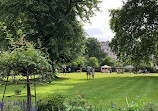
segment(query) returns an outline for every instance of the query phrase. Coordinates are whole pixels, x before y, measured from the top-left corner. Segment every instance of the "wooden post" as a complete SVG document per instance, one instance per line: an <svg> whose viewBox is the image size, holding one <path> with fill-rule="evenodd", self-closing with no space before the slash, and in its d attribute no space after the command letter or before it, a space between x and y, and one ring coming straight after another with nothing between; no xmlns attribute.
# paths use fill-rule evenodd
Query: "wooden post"
<svg viewBox="0 0 158 111"><path fill-rule="evenodd" d="M27 109L30 110L31 108L31 94L29 81L29 75L27 70Z"/></svg>
<svg viewBox="0 0 158 111"><path fill-rule="evenodd" d="M35 84L34 84L34 88L35 94L35 107L37 103L36 98L36 84ZM34 82L35 83L35 73L34 75ZM37 73L37 72L36 71L36 73Z"/></svg>
<svg viewBox="0 0 158 111"><path fill-rule="evenodd" d="M5 87L3 96L2 101L3 104L4 97L6 90L8 80L8 76L7 74L7 79Z"/></svg>

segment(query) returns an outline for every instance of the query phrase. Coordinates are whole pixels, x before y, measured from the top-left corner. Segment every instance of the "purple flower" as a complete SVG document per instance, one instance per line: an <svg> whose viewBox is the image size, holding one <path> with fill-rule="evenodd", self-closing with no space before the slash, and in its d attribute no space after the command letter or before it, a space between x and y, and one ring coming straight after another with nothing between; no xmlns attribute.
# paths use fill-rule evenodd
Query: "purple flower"
<svg viewBox="0 0 158 111"><path fill-rule="evenodd" d="M18 106L20 106L21 102L19 98Z"/></svg>
<svg viewBox="0 0 158 111"><path fill-rule="evenodd" d="M112 105L113 109L115 106L116 105Z"/></svg>
<svg viewBox="0 0 158 111"><path fill-rule="evenodd" d="M40 97L38 100L38 104L40 101Z"/></svg>
<svg viewBox="0 0 158 111"><path fill-rule="evenodd" d="M140 95L137 95L137 97L140 97Z"/></svg>
<svg viewBox="0 0 158 111"><path fill-rule="evenodd" d="M38 109L38 107L36 107L35 106L34 111L37 111Z"/></svg>
<svg viewBox="0 0 158 111"><path fill-rule="evenodd" d="M0 103L0 108L2 111L5 103L5 102L1 102L3 103Z"/></svg>

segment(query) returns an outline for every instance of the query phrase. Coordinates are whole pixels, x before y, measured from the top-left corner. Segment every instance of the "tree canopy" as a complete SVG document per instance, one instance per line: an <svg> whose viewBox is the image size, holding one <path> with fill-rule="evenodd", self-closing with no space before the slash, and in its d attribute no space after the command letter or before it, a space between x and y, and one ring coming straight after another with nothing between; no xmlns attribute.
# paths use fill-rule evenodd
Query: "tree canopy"
<svg viewBox="0 0 158 111"><path fill-rule="evenodd" d="M90 57L88 63L90 66L94 68L99 66L98 61L96 57Z"/></svg>
<svg viewBox="0 0 158 111"><path fill-rule="evenodd" d="M110 23L111 29L115 32L115 36L112 40L110 44L111 49L116 53L118 58L121 60L126 61L126 60L131 63L139 63L141 60L148 61L153 55L156 59L158 56L158 2L155 0L127 0L127 1L123 6L121 9L111 10L111 15L110 13L111 18Z"/></svg>
<svg viewBox="0 0 158 111"><path fill-rule="evenodd" d="M86 49L85 53L88 57L88 58L92 57L96 57L100 63L102 59L106 56L107 56L107 53L103 51L105 50L101 49L101 45L99 41L97 39L93 38L87 38L86 43Z"/></svg>
<svg viewBox="0 0 158 111"><path fill-rule="evenodd" d="M116 62L115 63L115 59L114 61L111 57L107 56L108 57L105 57L102 61L100 66L108 65L109 66L114 66Z"/></svg>
<svg viewBox="0 0 158 111"><path fill-rule="evenodd" d="M8 41L9 39L9 45L10 45L8 50L0 52L0 62L1 70L8 71L12 70L20 72L23 72L25 75L28 70L29 75L31 73L33 73L33 71L38 71L40 72L41 70L50 71L52 70L51 64L50 66L51 60L48 58L50 57L38 49L35 49L33 43L29 42L28 42L22 37L17 41L15 41L12 35L6 30L6 26L4 26L4 24L0 22L0 30L2 30L7 36ZM22 33L20 34L20 33L18 34L23 35ZM6 74L8 74L7 72Z"/></svg>
<svg viewBox="0 0 158 111"><path fill-rule="evenodd" d="M27 1L19 0L11 1L13 0L0 0L0 21L5 22L8 27L7 28L13 33L14 37L18 37L17 30L21 29L24 33L28 35L26 39L33 42L37 43L38 41L42 41L41 46L47 48L52 60L57 60L61 62L69 62L73 59L77 57L79 55L83 53L84 49L85 37L84 32L82 28L82 26L78 19L77 20L78 17L84 21L88 21L90 17L94 15L94 10L99 10L97 5L101 2L98 0L31 0ZM0 40L3 41L1 44L6 44L7 42L4 38L4 34L0 32ZM3 48L3 49L8 47L0 47ZM1 45L4 46L6 45Z"/></svg>

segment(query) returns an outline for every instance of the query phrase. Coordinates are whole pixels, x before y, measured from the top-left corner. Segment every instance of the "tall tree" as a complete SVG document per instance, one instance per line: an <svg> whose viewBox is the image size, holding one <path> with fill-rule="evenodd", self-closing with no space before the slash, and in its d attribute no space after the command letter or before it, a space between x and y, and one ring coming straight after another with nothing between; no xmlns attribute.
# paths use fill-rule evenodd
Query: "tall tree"
<svg viewBox="0 0 158 111"><path fill-rule="evenodd" d="M123 6L121 9L113 10L111 10L111 18L110 22L111 28L115 33L115 36L110 44L111 49L116 53L118 58L121 60L125 61L127 60L132 63L139 64L140 60L149 61L152 55L156 58L158 58L158 2L155 0L127 0L127 1Z"/></svg>
<svg viewBox="0 0 158 111"><path fill-rule="evenodd" d="M115 60L108 56L104 58L101 63L100 66L109 65L110 66L114 66L116 62Z"/></svg>
<svg viewBox="0 0 158 111"><path fill-rule="evenodd" d="M101 45L99 41L97 39L93 38L87 38L86 43L86 49L85 53L88 57L88 58L92 57L96 57L100 63L102 59L106 56L107 56L107 53L105 52L104 51L101 47Z"/></svg>
<svg viewBox="0 0 158 111"><path fill-rule="evenodd" d="M63 62L68 62L73 59L75 58L79 55L84 51L84 42L85 38L84 33L82 26L77 18L79 16L83 21L89 20L90 17L94 15L94 10L99 10L97 6L100 1L96 0L24 0L4 0L0 0L0 21L5 22L8 27L8 31L9 30L18 38L19 35L14 32L18 32L16 30L22 29L25 34L27 35L27 39L36 43L37 43L37 39L42 42L42 47L44 47L48 48L48 52L50 53L52 60L57 60ZM5 44L7 42L4 40L4 36L1 36L0 39L3 39Z"/></svg>
<svg viewBox="0 0 158 111"><path fill-rule="evenodd" d="M88 63L91 67L95 68L99 66L98 61L99 60L95 57L90 57Z"/></svg>

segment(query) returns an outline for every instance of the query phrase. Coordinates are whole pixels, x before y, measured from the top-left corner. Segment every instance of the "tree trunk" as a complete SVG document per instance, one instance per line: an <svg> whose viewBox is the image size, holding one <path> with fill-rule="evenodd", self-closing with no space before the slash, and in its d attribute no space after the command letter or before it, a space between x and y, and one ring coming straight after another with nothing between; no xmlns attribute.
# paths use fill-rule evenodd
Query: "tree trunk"
<svg viewBox="0 0 158 111"><path fill-rule="evenodd" d="M29 75L27 70L27 107L28 111L31 109L31 94L29 80Z"/></svg>

